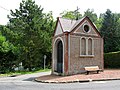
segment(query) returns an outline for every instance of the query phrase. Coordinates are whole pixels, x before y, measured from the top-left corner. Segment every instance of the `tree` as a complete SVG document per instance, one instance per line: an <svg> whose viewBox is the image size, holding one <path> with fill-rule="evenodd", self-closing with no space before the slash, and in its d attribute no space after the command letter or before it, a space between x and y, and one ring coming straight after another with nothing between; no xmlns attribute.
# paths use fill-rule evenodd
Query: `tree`
<svg viewBox="0 0 120 90"><path fill-rule="evenodd" d="M116 37L117 41L116 39L117 42L117 46L116 47L119 51L120 49L120 27L119 29L120 25L120 13L114 13L115 18L117 19L116 24L116 29L115 27L116 31L116 35L117 39Z"/></svg>
<svg viewBox="0 0 120 90"><path fill-rule="evenodd" d="M96 22L96 25L97 27L99 31L100 29L101 28L104 17L103 13L102 15L101 13L100 15Z"/></svg>
<svg viewBox="0 0 120 90"><path fill-rule="evenodd" d="M16 48L13 44L8 41L7 41L5 36L3 36L1 32L3 32L3 29L6 27L1 25L0 26L0 73L4 73L8 72L13 71L13 66L17 64L17 58L16 60L17 56L15 53L16 53Z"/></svg>
<svg viewBox="0 0 120 90"><path fill-rule="evenodd" d="M29 0L24 1L24 0L20 3L20 5L19 9L15 9L15 11L12 11L11 9L11 14L12 15L8 16L9 20L9 24L6 26L10 29L5 29L7 39L11 42L16 46L19 48L20 52L19 57L19 61L22 62L23 62L24 68L29 68L27 69L32 70L32 68L41 67L42 67L43 55L45 53L50 51L51 47L51 33L53 32L53 28L52 28L54 21L53 23L52 13L46 14L43 13L43 8L42 8L35 4L35 1Z"/></svg>
<svg viewBox="0 0 120 90"><path fill-rule="evenodd" d="M84 12L84 16L88 16L93 23L95 23L95 24L98 29L99 30L101 26L102 18L100 16L98 19L96 12L95 14L93 9L88 9Z"/></svg>
<svg viewBox="0 0 120 90"><path fill-rule="evenodd" d="M119 44L120 46L119 42L120 36L118 34L118 20L119 18L108 9L107 9L106 13L104 15L102 26L100 30L101 33L104 38L104 48L105 52L109 52L118 51L119 49Z"/></svg>
<svg viewBox="0 0 120 90"><path fill-rule="evenodd" d="M82 18L82 14L79 13L81 12L75 11L62 11L64 12L60 13L61 16L65 18L77 20L75 19L81 19Z"/></svg>
<svg viewBox="0 0 120 90"><path fill-rule="evenodd" d="M95 23L95 25L96 25L98 29L100 29L102 20L100 17L98 20L97 15L98 14L94 13L94 10L87 9L84 13L84 15L82 17L82 14L79 14L81 13L76 10L74 11L64 11L61 13L60 14L62 17L70 19L74 19L74 20L78 18L79 19L80 19L84 16L84 17L87 16L90 18L93 23Z"/></svg>
<svg viewBox="0 0 120 90"><path fill-rule="evenodd" d="M88 9L84 12L84 16L88 16L91 20L92 22L96 23L97 21L97 14L93 12L95 11L93 10Z"/></svg>

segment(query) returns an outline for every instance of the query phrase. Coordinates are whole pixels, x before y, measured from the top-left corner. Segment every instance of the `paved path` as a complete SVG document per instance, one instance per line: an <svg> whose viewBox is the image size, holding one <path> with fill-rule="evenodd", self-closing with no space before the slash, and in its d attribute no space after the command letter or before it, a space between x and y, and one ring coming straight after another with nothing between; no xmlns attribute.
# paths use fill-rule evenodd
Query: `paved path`
<svg viewBox="0 0 120 90"><path fill-rule="evenodd" d="M64 83L68 82L66 83L77 82L83 82L94 81L109 80L116 80L120 79L120 70L106 70L103 72L98 73L100 74L95 74L97 73L87 75L85 74L79 74L70 76L66 76L62 77L64 76L49 75L41 76L37 78L36 77L36 81L44 82L53 83Z"/></svg>

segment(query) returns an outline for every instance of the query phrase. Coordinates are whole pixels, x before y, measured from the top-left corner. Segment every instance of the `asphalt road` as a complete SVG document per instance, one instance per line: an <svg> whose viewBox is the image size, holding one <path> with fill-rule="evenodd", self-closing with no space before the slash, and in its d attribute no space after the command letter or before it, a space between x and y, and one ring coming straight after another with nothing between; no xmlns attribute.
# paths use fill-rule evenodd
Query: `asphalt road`
<svg viewBox="0 0 120 90"><path fill-rule="evenodd" d="M57 84L41 83L35 82L34 79L35 77L45 75L51 73L49 72L43 72L45 73L41 73L31 74L25 75L14 77L12 77L0 78L0 90L120 90L120 80L108 81L91 82L81 83L77 83Z"/></svg>

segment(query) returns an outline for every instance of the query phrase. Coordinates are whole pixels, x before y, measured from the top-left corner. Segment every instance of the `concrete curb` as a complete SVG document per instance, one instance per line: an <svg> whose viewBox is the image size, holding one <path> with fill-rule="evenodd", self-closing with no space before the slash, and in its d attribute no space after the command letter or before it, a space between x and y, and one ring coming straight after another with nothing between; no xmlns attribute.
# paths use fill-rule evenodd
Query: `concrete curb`
<svg viewBox="0 0 120 90"><path fill-rule="evenodd" d="M82 83L87 82L100 81L107 81L116 80L120 80L120 78L113 78L101 79L97 79L93 80L95 79L91 80L93 79L83 80L70 81L64 81L60 82L56 81L49 81L41 80L37 80L37 78L33 79L37 82L44 83L57 83L55 84L64 83Z"/></svg>

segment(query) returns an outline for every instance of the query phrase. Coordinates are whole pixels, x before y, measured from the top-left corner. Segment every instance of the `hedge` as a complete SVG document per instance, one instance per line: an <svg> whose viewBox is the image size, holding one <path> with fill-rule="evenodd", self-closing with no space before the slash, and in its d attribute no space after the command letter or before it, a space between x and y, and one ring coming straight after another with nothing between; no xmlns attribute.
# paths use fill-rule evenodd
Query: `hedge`
<svg viewBox="0 0 120 90"><path fill-rule="evenodd" d="M104 62L105 68L120 68L120 51L116 52L105 53L104 56Z"/></svg>

